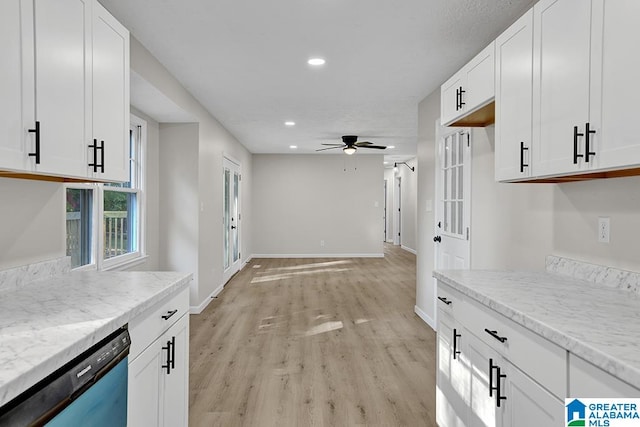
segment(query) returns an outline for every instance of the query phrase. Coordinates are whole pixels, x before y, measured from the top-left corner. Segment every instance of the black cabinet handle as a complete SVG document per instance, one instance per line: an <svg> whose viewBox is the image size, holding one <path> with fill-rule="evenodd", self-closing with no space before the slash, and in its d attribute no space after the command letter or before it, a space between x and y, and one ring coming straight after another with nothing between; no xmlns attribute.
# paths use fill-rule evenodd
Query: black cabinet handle
<svg viewBox="0 0 640 427"><path fill-rule="evenodd" d="M171 342L171 368L174 369L175 369L175 350L176 346L175 345L175 336L173 336Z"/></svg>
<svg viewBox="0 0 640 427"><path fill-rule="evenodd" d="M502 396L501 391L501 379L506 378L506 374L502 374L501 372L501 368L500 367L496 365L496 369L497 373L496 378L496 404L498 408L501 407L501 401L503 400L507 400L507 396Z"/></svg>
<svg viewBox="0 0 640 427"><path fill-rule="evenodd" d="M590 156L594 156L597 154L594 152L590 151L590 136L591 134L595 134L597 132L594 130L590 129L590 124L588 121L585 126L585 162L589 162L589 158Z"/></svg>
<svg viewBox="0 0 640 427"><path fill-rule="evenodd" d="M170 375L172 367L171 358L172 351L171 349L172 345L172 341L174 344L174 338L173 340L167 341L167 347L163 346L162 349L167 351L167 361L166 365L162 365L162 369L166 368L166 373Z"/></svg>
<svg viewBox="0 0 640 427"><path fill-rule="evenodd" d="M167 314L160 316L163 318L161 319L167 320L177 313L179 311L176 309L170 311L168 311Z"/></svg>
<svg viewBox="0 0 640 427"><path fill-rule="evenodd" d="M448 300L444 297L438 297L438 299L448 305L449 305L453 302L449 300Z"/></svg>
<svg viewBox="0 0 640 427"><path fill-rule="evenodd" d="M495 390L495 388L493 385L493 372L494 368L497 368L497 365L493 366L493 360L491 357L489 360L489 396L493 398L493 390Z"/></svg>
<svg viewBox="0 0 640 427"><path fill-rule="evenodd" d="M89 163L88 166L93 167L93 172L97 174L97 169L98 165L97 162L97 151L98 147L97 144L97 139L93 139L93 144L88 145L88 147L93 149L93 163Z"/></svg>
<svg viewBox="0 0 640 427"><path fill-rule="evenodd" d="M581 133L578 133L578 127L574 125L574 142L573 159L573 163L577 165L578 159L584 157L584 155L580 154L578 154L578 137L583 136L585 135Z"/></svg>
<svg viewBox="0 0 640 427"><path fill-rule="evenodd" d="M524 146L524 142L522 141L521 140L520 155L520 172L523 173L524 173L524 167L528 167L529 166L528 162L526 165L524 162L524 151L528 151L530 149L529 148Z"/></svg>
<svg viewBox="0 0 640 427"><path fill-rule="evenodd" d="M101 169L101 173L104 173L105 152L104 142L103 139L99 148L101 152L101 162L99 166Z"/></svg>
<svg viewBox="0 0 640 427"><path fill-rule="evenodd" d="M453 359L457 359L457 355L461 353L461 352L457 350L457 338L461 337L461 334L457 334L457 330L455 327L453 330Z"/></svg>
<svg viewBox="0 0 640 427"><path fill-rule="evenodd" d="M460 91L460 96L459 94L460 103L459 101L460 107L461 110L465 104L466 105L464 101L463 103L463 94L466 93L466 92L461 85L459 89Z"/></svg>
<svg viewBox="0 0 640 427"><path fill-rule="evenodd" d="M507 341L507 337L502 337L498 335L496 330L490 330L486 328L485 327L484 331L499 341L503 343L506 341Z"/></svg>
<svg viewBox="0 0 640 427"><path fill-rule="evenodd" d="M457 112L460 108L460 94L459 90L461 89L456 89L456 110Z"/></svg>
<svg viewBox="0 0 640 427"><path fill-rule="evenodd" d="M40 122L36 120L35 124L35 128L31 129L27 129L29 133L35 133L35 151L33 152L28 153L28 156L33 157L35 157L35 164L40 164Z"/></svg>

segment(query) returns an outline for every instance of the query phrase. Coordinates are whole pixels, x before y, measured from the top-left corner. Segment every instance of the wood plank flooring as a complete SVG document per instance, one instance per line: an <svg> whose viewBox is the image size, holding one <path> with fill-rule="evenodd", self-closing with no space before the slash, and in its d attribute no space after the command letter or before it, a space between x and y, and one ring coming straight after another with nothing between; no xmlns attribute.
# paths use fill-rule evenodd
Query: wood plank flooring
<svg viewBox="0 0 640 427"><path fill-rule="evenodd" d="M191 315L190 358L190 426L435 426L435 333L414 314L416 273L414 254L385 243L385 259L255 259L228 283L224 290L201 315Z"/></svg>

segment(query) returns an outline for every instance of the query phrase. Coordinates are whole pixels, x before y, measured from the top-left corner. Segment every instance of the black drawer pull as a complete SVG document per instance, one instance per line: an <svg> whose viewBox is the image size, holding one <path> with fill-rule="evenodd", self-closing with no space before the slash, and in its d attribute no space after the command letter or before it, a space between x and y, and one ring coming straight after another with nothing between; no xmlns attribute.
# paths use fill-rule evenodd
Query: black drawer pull
<svg viewBox="0 0 640 427"><path fill-rule="evenodd" d="M163 346L162 349L167 351L166 358L167 356L167 362L165 366L164 363L161 367L164 369L166 369L166 373L170 375L172 367L171 359L172 351L172 346L175 345L175 338L171 339L173 340L167 341L167 347Z"/></svg>
<svg viewBox="0 0 640 427"><path fill-rule="evenodd" d="M163 318L161 319L167 320L177 313L179 311L176 309L174 310L168 311L167 314L160 316Z"/></svg>
<svg viewBox="0 0 640 427"><path fill-rule="evenodd" d="M88 166L93 167L93 173L97 173L98 164L97 161L97 152L98 148L97 143L97 139L93 139L93 144L88 145L89 148L93 149L93 163L89 163Z"/></svg>
<svg viewBox="0 0 640 427"><path fill-rule="evenodd" d="M490 330L486 328L485 327L484 331L493 337L503 343L506 341L507 341L507 337L502 337L498 335L497 330Z"/></svg>
<svg viewBox="0 0 640 427"><path fill-rule="evenodd" d="M444 297L438 297L438 299L448 305L452 304L452 301L448 300Z"/></svg>
<svg viewBox="0 0 640 427"><path fill-rule="evenodd" d="M35 133L35 151L33 152L28 153L28 156L35 157L35 164L40 164L40 122L36 120L35 124L35 128L33 129L28 129L29 134L30 133Z"/></svg>

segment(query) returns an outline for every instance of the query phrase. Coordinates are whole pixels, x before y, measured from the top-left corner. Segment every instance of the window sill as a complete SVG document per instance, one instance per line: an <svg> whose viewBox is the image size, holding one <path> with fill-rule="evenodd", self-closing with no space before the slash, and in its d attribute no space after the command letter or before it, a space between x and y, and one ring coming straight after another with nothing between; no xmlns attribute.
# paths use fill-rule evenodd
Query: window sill
<svg viewBox="0 0 640 427"><path fill-rule="evenodd" d="M140 255L140 256L132 258L127 259L117 263L111 263L107 266L103 266L102 271L112 271L125 270L132 267L145 263L149 256L147 255Z"/></svg>

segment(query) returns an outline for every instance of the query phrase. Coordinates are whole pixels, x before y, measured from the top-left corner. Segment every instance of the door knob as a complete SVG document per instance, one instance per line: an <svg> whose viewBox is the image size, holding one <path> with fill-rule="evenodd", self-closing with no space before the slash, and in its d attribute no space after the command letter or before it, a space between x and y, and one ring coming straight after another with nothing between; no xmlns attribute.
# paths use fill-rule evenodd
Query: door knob
<svg viewBox="0 0 640 427"><path fill-rule="evenodd" d="M433 239L434 242L440 243L441 241L441 236L435 236Z"/></svg>
<svg viewBox="0 0 640 427"><path fill-rule="evenodd" d="M232 225L231 228L232 229L236 229L236 226Z"/></svg>

